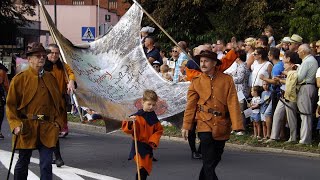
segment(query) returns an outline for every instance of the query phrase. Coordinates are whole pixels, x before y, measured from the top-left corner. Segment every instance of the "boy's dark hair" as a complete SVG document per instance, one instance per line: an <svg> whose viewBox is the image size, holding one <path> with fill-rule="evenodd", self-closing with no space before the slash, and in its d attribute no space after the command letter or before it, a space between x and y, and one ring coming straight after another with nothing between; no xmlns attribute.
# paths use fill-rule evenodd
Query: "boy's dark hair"
<svg viewBox="0 0 320 180"><path fill-rule="evenodd" d="M258 38L262 41L262 45L267 46L268 46L268 37L266 35L262 35Z"/></svg>
<svg viewBox="0 0 320 180"><path fill-rule="evenodd" d="M147 90L144 91L143 96L143 101L152 101L157 102L158 98L158 97L155 91L147 89Z"/></svg>
<svg viewBox="0 0 320 180"><path fill-rule="evenodd" d="M263 91L263 88L260 86L254 86L252 87L253 91L254 91L258 93L258 96L262 96L261 95Z"/></svg>
<svg viewBox="0 0 320 180"><path fill-rule="evenodd" d="M271 47L269 51L270 55L272 55L274 58L275 59L279 60L280 52L281 51L277 48L273 47Z"/></svg>

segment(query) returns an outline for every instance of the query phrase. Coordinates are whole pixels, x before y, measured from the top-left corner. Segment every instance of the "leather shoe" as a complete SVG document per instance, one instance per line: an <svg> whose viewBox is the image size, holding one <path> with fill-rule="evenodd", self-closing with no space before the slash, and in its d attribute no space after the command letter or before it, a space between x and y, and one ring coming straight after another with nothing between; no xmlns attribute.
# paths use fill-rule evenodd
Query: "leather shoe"
<svg viewBox="0 0 320 180"><path fill-rule="evenodd" d="M59 167L63 166L64 165L64 161L61 159L56 159L55 162L56 166Z"/></svg>
<svg viewBox="0 0 320 180"><path fill-rule="evenodd" d="M202 158L200 153L196 152L192 152L192 159L201 159Z"/></svg>

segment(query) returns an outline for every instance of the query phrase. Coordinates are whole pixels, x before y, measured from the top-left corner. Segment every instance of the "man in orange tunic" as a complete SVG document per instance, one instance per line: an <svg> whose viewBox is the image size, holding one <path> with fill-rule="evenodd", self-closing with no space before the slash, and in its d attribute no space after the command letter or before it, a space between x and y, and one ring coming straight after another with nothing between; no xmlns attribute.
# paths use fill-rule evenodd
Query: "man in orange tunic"
<svg viewBox="0 0 320 180"><path fill-rule="evenodd" d="M193 128L194 122L197 122L197 130L201 145L201 151L203 162L203 166L200 173L199 179L217 180L218 178L215 173L215 169L221 159L226 140L229 140L232 125L233 130L242 130L243 126L237 94L232 77L219 71L217 66L222 63L217 58L217 54L211 51L204 51L195 57L200 60L200 66L202 74L194 78L191 83L188 92L186 109L184 115L182 130L182 135L186 140L188 137L189 131Z"/></svg>
<svg viewBox="0 0 320 180"><path fill-rule="evenodd" d="M133 141L131 151L129 157L129 161L134 158L136 162L138 158L141 180L147 179L147 176L150 175L152 168L153 149L157 148L159 144L160 138L163 133L163 128L160 123L154 111L155 106L158 99L157 95L154 91L150 90L145 90L143 97L143 109L141 109L136 113L129 117L135 121L136 129L137 142L138 152L138 157L135 150L134 142ZM131 134L134 139L133 121L123 121L122 125L122 129L126 134Z"/></svg>
<svg viewBox="0 0 320 180"><path fill-rule="evenodd" d="M75 88L75 77L73 72L70 67L59 59L60 55L59 47L55 44L49 44L49 49L50 51L48 55L48 59L45 64L44 69L52 74L57 80L58 84L58 88L61 93L62 94L61 99L63 99L65 110L67 109L67 103L64 98L67 94L69 94L73 92ZM64 161L62 159L60 151L60 144L58 140L54 153L56 158L54 162L57 166L58 167L60 167L64 165ZM62 113L64 124L60 133L60 137L64 137L68 135L67 114L67 110ZM68 75L68 79L67 80L66 74Z"/></svg>

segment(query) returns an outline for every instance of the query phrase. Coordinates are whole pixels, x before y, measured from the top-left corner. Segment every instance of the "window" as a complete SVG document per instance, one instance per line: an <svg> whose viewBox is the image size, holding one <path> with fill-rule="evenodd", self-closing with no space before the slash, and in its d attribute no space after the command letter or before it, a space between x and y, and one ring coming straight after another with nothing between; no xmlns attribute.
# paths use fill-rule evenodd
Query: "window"
<svg viewBox="0 0 320 180"><path fill-rule="evenodd" d="M85 5L84 0L72 0L72 4L75 5L84 5L84 3Z"/></svg>
<svg viewBox="0 0 320 180"><path fill-rule="evenodd" d="M109 0L109 9L117 9L117 1L115 0Z"/></svg>
<svg viewBox="0 0 320 180"><path fill-rule="evenodd" d="M105 20L106 22L110 22L111 18L111 16L109 15L105 15Z"/></svg>

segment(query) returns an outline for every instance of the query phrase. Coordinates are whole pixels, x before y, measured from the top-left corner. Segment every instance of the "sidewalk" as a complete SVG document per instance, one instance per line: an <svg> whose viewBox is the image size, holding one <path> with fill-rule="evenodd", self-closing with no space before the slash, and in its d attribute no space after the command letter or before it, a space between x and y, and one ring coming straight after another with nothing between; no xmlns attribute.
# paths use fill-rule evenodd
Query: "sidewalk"
<svg viewBox="0 0 320 180"><path fill-rule="evenodd" d="M320 154L316 153L305 152L295 151L282 149L263 147L256 147L245 145L240 145L236 144L226 143L226 148L229 149L235 149L244 151L261 152L277 153L278 154L293 155L298 156L313 157L320 158ZM106 128L101 126L96 126L88 124L77 123L73 122L68 122L70 130L75 129L89 132L107 134L113 134L118 132L120 130L117 130L106 133ZM173 141L177 141L187 143L183 138L166 136L162 136L162 138L161 139Z"/></svg>

